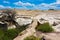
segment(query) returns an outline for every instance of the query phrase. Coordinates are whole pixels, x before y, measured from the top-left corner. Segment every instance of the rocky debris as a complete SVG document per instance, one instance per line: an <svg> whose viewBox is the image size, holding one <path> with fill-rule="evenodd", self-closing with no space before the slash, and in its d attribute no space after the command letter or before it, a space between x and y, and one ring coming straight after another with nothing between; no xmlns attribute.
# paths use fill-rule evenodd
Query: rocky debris
<svg viewBox="0 0 60 40"><path fill-rule="evenodd" d="M52 40L60 40L59 36L60 38L60 33L48 33L44 34L41 34L45 36L45 39L49 40L47 39Z"/></svg>
<svg viewBox="0 0 60 40"><path fill-rule="evenodd" d="M42 38L43 36L45 39L46 40L60 40L60 33L56 32L50 33L44 33L37 31L34 35L34 36Z"/></svg>

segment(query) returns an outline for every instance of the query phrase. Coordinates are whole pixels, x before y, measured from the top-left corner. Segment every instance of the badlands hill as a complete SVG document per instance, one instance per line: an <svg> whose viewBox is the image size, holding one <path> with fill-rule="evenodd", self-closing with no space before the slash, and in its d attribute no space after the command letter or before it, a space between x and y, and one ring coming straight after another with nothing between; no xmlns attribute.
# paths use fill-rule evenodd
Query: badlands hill
<svg viewBox="0 0 60 40"><path fill-rule="evenodd" d="M23 10L15 9L11 9L14 10L18 13L16 14L23 15L35 16L42 13L44 14L45 13L49 13L47 14L51 13L56 14L54 13L60 14L60 10L43 10L45 11L39 10ZM4 11L6 10L0 10L0 12Z"/></svg>
<svg viewBox="0 0 60 40"><path fill-rule="evenodd" d="M49 22L52 26L53 25L55 21L56 24L59 24L55 26L59 26L56 28L57 27L53 27L58 30L55 31L59 31L60 32L59 30L60 30L60 28L58 29L58 28L60 25L60 10L50 10L46 11L36 10L16 10L17 14L19 15L23 15L25 18L27 16L28 17L32 17L32 19L37 19L40 23L44 23L46 19L48 23ZM43 18L45 20L42 21L39 19ZM25 15L26 16L24 16L24 15Z"/></svg>
<svg viewBox="0 0 60 40"><path fill-rule="evenodd" d="M35 16L42 13L54 13L55 15L55 13L59 14L60 12L60 10L50 10L46 11L45 9L45 11L37 10L16 10L17 14L24 15L28 15Z"/></svg>
<svg viewBox="0 0 60 40"><path fill-rule="evenodd" d="M26 24L30 24L26 30L26 31L24 30L24 31L22 31L23 32L23 35L22 36L18 36L14 40L20 40L23 39L31 34L31 35L35 33L36 34L37 33L38 35L36 35L37 36L39 35L39 36L42 35L42 36L45 36L47 38L52 40L60 40L60 10L48 10L48 11L45 10L45 11L41 11L41 10L17 10L17 9L14 10L16 11L16 15L14 16L14 21L17 22L19 25L24 25L25 24L26 25ZM37 22L39 22L41 24L45 23L45 22L49 22L49 24L51 24L53 29L54 28L54 30L56 31L56 33L54 32L54 33L47 33L48 34L40 33L35 31L35 27L37 26ZM0 13L1 15L0 16L1 19L4 16L7 16L3 18L4 19L6 18L6 19L9 18L7 15L5 15L5 13L1 13L2 11L5 11L5 10L0 10ZM16 28L16 26L14 25L13 26L11 25L11 26L10 25L8 29L10 29L10 28ZM53 24L56 24L55 26ZM22 17L22 16L24 16ZM27 18L27 17L29 17ZM31 18L31 17L33 17ZM43 18L41 19L41 18ZM42 20L42 19L44 19ZM32 22L33 21L33 23ZM7 17L7 18L6 17ZM29 18L30 17L30 18ZM2 21L1 21L2 22ZM7 23L7 22L6 22ZM8 22L9 23L9 22ZM11 23L10 23L11 24ZM32 23L32 24L31 23ZM8 25L9 25L9 24Z"/></svg>
<svg viewBox="0 0 60 40"><path fill-rule="evenodd" d="M16 10L17 14L21 15L25 15L28 16L33 17L34 21L36 18L37 20L40 24L46 23L44 22L49 22L49 24L51 24L53 29L57 32L50 33L44 34L43 32L42 34L38 32L35 33L38 35L44 35L46 39L51 40L60 40L59 36L60 38L60 10L50 10L46 11L34 10ZM33 34L35 31L34 32L33 27L36 26L36 22L35 20L33 24L35 25L31 25L33 26L30 28L33 28L28 30L31 30L29 31L25 34L22 36L18 36L15 40L19 39L18 40L21 38L22 38L22 39L26 36L31 34L28 34L31 32ZM53 24L56 23L56 25L54 27ZM42 17L43 20L41 20ZM27 34L28 35L26 35L26 34Z"/></svg>

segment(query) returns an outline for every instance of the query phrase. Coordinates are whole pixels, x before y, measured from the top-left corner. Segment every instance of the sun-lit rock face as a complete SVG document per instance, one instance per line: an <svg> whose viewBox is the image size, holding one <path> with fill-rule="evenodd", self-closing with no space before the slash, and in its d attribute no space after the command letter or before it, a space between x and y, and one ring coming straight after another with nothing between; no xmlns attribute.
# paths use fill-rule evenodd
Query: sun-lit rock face
<svg viewBox="0 0 60 40"><path fill-rule="evenodd" d="M31 24L32 20L33 19L29 19L21 18L17 18L16 21L19 25L24 25Z"/></svg>
<svg viewBox="0 0 60 40"><path fill-rule="evenodd" d="M13 19L12 24L13 22L14 21L20 25L20 26L24 25L31 24L32 20L29 16L23 15L16 15L15 14L14 19L12 18L9 18L9 15L6 13L0 13L0 20L1 22L4 21L3 24L4 22L8 25L8 29L16 28L16 26L14 24L10 25L11 24L10 21L12 19L12 21ZM9 22L8 23L8 21L9 21Z"/></svg>
<svg viewBox="0 0 60 40"><path fill-rule="evenodd" d="M8 26L8 30L11 29L15 29L17 27L14 25L10 25L12 26Z"/></svg>
<svg viewBox="0 0 60 40"><path fill-rule="evenodd" d="M39 23L44 24L42 23L49 22L50 26L51 24L52 26L55 30L56 31L60 32L60 14L54 13L56 14L52 13L46 13L39 15L34 18L37 19Z"/></svg>

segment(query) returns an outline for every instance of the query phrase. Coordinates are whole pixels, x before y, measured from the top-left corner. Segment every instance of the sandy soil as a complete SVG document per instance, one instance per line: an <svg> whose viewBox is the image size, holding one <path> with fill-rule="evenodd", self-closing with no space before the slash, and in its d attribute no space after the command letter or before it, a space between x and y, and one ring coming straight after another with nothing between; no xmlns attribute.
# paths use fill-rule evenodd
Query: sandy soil
<svg viewBox="0 0 60 40"><path fill-rule="evenodd" d="M60 40L60 33L46 33L36 32L36 34L35 35L39 37L41 36L45 36L43 37L47 40Z"/></svg>

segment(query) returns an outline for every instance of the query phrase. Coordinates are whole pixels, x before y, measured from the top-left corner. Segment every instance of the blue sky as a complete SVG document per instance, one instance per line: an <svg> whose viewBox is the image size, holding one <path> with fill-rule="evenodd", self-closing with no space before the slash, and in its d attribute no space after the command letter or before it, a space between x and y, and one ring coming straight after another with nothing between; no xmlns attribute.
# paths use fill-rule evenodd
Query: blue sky
<svg viewBox="0 0 60 40"><path fill-rule="evenodd" d="M0 0L0 8L14 8L21 9L25 9L29 10L29 9L33 10L37 10L35 9L40 10L46 10L51 9L60 10L60 0Z"/></svg>

